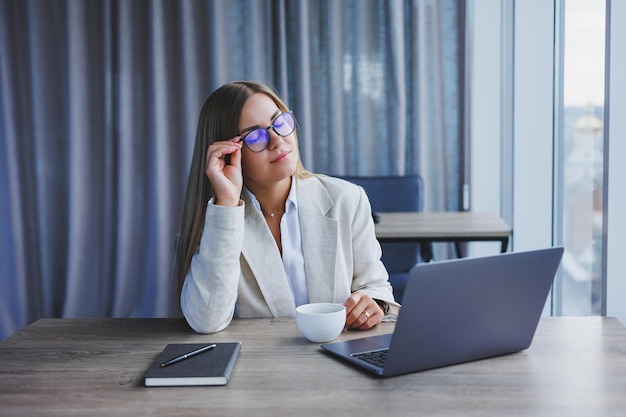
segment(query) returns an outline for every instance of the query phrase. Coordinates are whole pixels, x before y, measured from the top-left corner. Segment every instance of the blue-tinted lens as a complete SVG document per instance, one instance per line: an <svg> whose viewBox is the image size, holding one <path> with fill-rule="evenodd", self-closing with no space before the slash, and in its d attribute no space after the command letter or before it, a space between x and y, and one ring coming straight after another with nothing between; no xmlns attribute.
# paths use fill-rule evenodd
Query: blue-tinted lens
<svg viewBox="0 0 626 417"><path fill-rule="evenodd" d="M291 134L295 129L295 119L291 113L287 112L288 113L283 113L276 117L272 125L265 129L261 128L258 128L251 131L243 137L243 141L250 150L254 152L260 152L267 148L269 140L269 134L268 129L272 129L279 135L285 137Z"/></svg>
<svg viewBox="0 0 626 417"><path fill-rule="evenodd" d="M295 121L291 113L283 113L274 120L273 127L276 133L282 136L287 136L293 132L295 128Z"/></svg>
<svg viewBox="0 0 626 417"><path fill-rule="evenodd" d="M259 128L249 132L243 139L248 148L254 152L259 152L263 150L267 147L269 136L268 132L264 128Z"/></svg>

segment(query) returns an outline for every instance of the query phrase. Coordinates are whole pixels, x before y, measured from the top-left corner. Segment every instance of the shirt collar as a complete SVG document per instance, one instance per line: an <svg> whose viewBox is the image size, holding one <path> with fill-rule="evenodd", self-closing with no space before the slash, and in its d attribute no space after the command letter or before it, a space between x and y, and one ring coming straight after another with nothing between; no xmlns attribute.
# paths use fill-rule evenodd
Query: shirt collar
<svg viewBox="0 0 626 417"><path fill-rule="evenodd" d="M298 206L297 201L297 194L295 184L295 178L292 176L291 186L290 189L285 206L285 213L289 213L290 211L297 210ZM262 213L259 201L256 197L248 188L244 186L244 188L251 200L252 204Z"/></svg>

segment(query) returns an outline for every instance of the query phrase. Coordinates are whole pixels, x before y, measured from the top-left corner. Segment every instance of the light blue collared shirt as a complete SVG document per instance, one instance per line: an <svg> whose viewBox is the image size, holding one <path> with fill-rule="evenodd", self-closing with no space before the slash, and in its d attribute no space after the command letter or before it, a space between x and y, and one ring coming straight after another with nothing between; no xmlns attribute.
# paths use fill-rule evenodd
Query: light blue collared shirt
<svg viewBox="0 0 626 417"><path fill-rule="evenodd" d="M285 212L280 221L283 265L293 294L296 307L300 305L309 303L302 245L302 239L300 225L298 215L298 208L296 186L296 180L292 177L291 189L285 204ZM263 214L259 203L256 197L246 188L247 191L254 206Z"/></svg>

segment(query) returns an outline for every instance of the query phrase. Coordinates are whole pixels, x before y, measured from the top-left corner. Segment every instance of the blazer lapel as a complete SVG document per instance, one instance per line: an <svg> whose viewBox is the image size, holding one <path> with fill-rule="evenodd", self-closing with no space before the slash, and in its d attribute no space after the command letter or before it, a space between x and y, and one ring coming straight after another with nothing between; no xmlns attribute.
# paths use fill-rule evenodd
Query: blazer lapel
<svg viewBox="0 0 626 417"><path fill-rule="evenodd" d="M323 302L335 299L336 287L336 275L335 271L338 241L337 232L337 220L327 217L328 211L332 208L334 203L326 189L318 179L314 177L312 178L298 179L298 210L301 228L303 250L308 293L310 302Z"/></svg>

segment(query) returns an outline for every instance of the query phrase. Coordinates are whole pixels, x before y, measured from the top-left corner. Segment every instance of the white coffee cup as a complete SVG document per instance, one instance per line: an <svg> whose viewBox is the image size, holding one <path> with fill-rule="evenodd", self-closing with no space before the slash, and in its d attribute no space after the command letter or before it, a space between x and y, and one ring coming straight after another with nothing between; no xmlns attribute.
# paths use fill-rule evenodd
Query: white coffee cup
<svg viewBox="0 0 626 417"><path fill-rule="evenodd" d="M331 303L312 303L298 306L296 309L296 320L298 327L304 336L310 341L316 343L323 343L332 341L341 333L345 326L346 314L345 306L341 304Z"/></svg>

